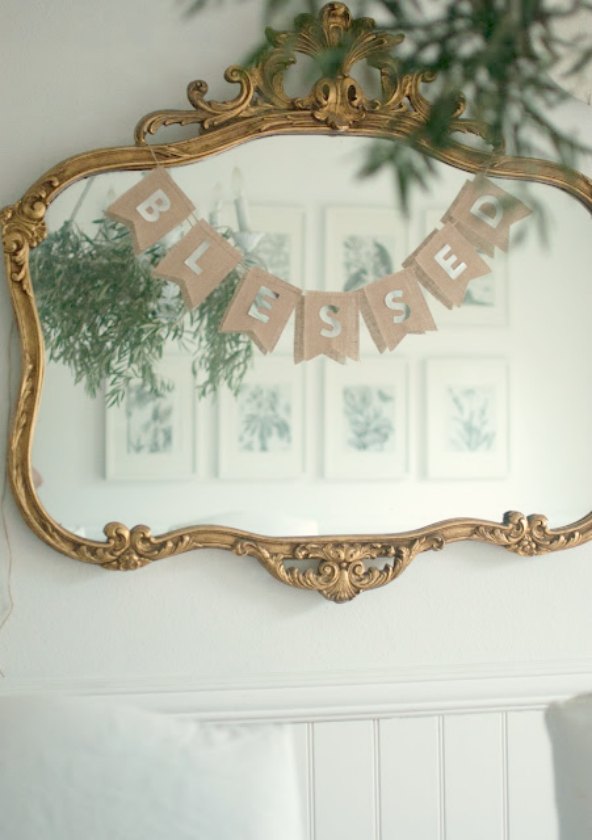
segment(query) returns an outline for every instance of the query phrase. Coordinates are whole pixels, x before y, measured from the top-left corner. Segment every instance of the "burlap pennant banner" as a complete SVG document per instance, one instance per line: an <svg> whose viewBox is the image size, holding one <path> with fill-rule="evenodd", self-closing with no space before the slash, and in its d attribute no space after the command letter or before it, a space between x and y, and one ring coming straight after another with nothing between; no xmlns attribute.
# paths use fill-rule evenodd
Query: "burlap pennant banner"
<svg viewBox="0 0 592 840"><path fill-rule="evenodd" d="M252 268L246 274L238 286L220 326L221 332L242 332L248 334L263 353L271 352L275 347L290 317L302 295L302 291L291 284L276 277L260 268Z"/></svg>
<svg viewBox="0 0 592 840"><path fill-rule="evenodd" d="M190 310L196 308L225 278L243 259L242 254L212 228L207 222L200 220L166 255L153 270L155 275L171 281L180 286L185 303Z"/></svg>
<svg viewBox="0 0 592 840"><path fill-rule="evenodd" d="M309 292L303 294L296 310L296 317L294 359L296 363L310 360L320 355L325 355L343 364L348 357L356 361L359 357L359 295L346 292Z"/></svg>
<svg viewBox="0 0 592 840"><path fill-rule="evenodd" d="M441 229L433 231L403 263L405 267L414 269L421 284L435 297L448 308L459 306L463 303L469 281L490 273L490 267L479 255L476 249L460 232L455 226L448 224Z"/></svg>
<svg viewBox="0 0 592 840"><path fill-rule="evenodd" d="M442 222L454 224L469 241L486 254L493 257L495 247L507 252L509 245L509 233L511 225L530 215L532 211L521 201L483 176L479 176L472 181L467 181L454 201L442 218Z"/></svg>
<svg viewBox="0 0 592 840"><path fill-rule="evenodd" d="M176 184L169 174L163 168L157 168L149 174L107 208L106 215L124 224L130 228L136 253L145 250L186 220L196 209L188 197Z"/></svg>
<svg viewBox="0 0 592 840"><path fill-rule="evenodd" d="M381 353L387 350L392 351L408 333L421 333L438 329L421 291L416 273L410 269L405 269L368 285L359 291L361 311L375 344Z"/></svg>
<svg viewBox="0 0 592 840"><path fill-rule="evenodd" d="M292 313L296 310L294 357L296 363L324 355L343 364L347 358L357 360L359 356L359 316L361 312L379 352L393 350L408 333L422 333L437 329L419 284L448 308L460 306L464 301L468 285L472 280L490 273L490 268L477 251L493 256L496 248L508 250L510 226L532 213L524 203L482 176L465 185L442 218L444 226L432 232L404 262L404 269L379 279L354 292L304 292L261 268L250 268L238 285L220 326L221 332L241 332L247 334L264 354L274 350ZM243 260L243 254L204 220L199 220L165 256L154 270L154 274L179 285L187 307L194 310ZM131 230L136 252L145 250L187 219L195 210L194 205L163 168L157 168L112 204L106 211L107 215L127 225ZM241 191L240 196L243 218L245 201ZM244 219L239 215L239 229L244 229Z"/></svg>

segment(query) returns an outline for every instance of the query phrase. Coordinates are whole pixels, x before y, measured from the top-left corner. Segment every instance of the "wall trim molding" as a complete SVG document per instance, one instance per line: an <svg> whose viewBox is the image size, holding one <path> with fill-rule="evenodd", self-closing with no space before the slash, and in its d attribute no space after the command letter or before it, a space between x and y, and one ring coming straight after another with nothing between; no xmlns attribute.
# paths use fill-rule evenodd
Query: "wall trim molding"
<svg viewBox="0 0 592 840"><path fill-rule="evenodd" d="M416 716L464 713L523 711L543 708L553 701L592 691L592 660L569 663L514 664L510 666L481 665L440 669L409 669L390 672L273 675L199 680L194 674L143 678L20 680L7 677L0 682L0 694L61 693L119 699L153 710L176 715L187 715L205 720L304 722L308 721L370 719L397 716Z"/></svg>

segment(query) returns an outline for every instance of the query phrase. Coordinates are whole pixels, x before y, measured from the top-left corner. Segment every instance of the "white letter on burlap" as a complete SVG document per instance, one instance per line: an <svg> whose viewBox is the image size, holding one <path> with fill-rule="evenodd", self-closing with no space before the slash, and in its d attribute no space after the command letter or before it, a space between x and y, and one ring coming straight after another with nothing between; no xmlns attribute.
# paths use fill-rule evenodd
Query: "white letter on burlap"
<svg viewBox="0 0 592 840"><path fill-rule="evenodd" d="M204 240L184 261L184 263L193 273L197 275L201 274L203 270L199 262L201 258L206 252L210 248L211 244L209 240Z"/></svg>
<svg viewBox="0 0 592 840"><path fill-rule="evenodd" d="M342 333L342 326L339 320L335 317L339 312L339 307L333 304L329 304L320 307L319 314L320 320L330 328L320 329L320 335L331 339L336 338Z"/></svg>
<svg viewBox="0 0 592 840"><path fill-rule="evenodd" d="M242 261L242 254L220 235L205 221L200 220L165 256L153 270L155 275L176 283L180 286L186 304L189 309L197 307L226 277Z"/></svg>
<svg viewBox="0 0 592 840"><path fill-rule="evenodd" d="M187 219L195 210L194 205L163 168L157 168L119 198L106 209L106 215L126 225L131 231L136 253L146 249L155 243Z"/></svg>
<svg viewBox="0 0 592 840"><path fill-rule="evenodd" d="M302 294L295 286L272 275L258 267L249 270L238 286L220 325L220 332L242 332L248 334L263 353L273 351L288 321Z"/></svg>
<svg viewBox="0 0 592 840"><path fill-rule="evenodd" d="M319 355L325 355L341 363L345 362L346 358L359 359L359 295L346 292L308 292L302 295L296 313L296 324L294 354L295 362L307 361Z"/></svg>
<svg viewBox="0 0 592 840"><path fill-rule="evenodd" d="M458 260L457 256L453 253L449 244L445 244L434 256L435 261L446 273L452 280L458 279L463 272L467 269L467 264Z"/></svg>
<svg viewBox="0 0 592 840"><path fill-rule="evenodd" d="M486 194L477 198L473 204L469 209L469 213L473 215L494 229L498 227L503 218L504 214L500 199L490 194Z"/></svg>
<svg viewBox="0 0 592 840"><path fill-rule="evenodd" d="M479 255L475 247L451 224L447 224L442 229L433 231L405 261L404 266L415 270L419 281L431 294L449 308L462 305L468 284L472 280L489 273L491 269Z"/></svg>
<svg viewBox="0 0 592 840"><path fill-rule="evenodd" d="M478 176L472 181L467 181L450 207L442 218L442 222L454 224L467 239L480 250L492 257L495 252L495 247L507 252L509 245L509 233L511 225L531 214L531 210L521 201L483 176Z"/></svg>
<svg viewBox="0 0 592 840"><path fill-rule="evenodd" d="M384 305L390 310L399 314L394 314L392 320L394 324L399 324L410 318L411 310L408 304L403 302L402 299L404 295L403 290L399 289L395 289L387 293L384 298Z"/></svg>
<svg viewBox="0 0 592 840"><path fill-rule="evenodd" d="M139 204L136 209L142 218L149 223L157 222L162 214L171 209L171 202L164 190L159 188L144 201Z"/></svg>
<svg viewBox="0 0 592 840"><path fill-rule="evenodd" d="M423 333L437 328L420 288L416 274L412 269L405 269L369 284L359 291L362 314L373 339L379 351L393 350L408 333Z"/></svg>
<svg viewBox="0 0 592 840"><path fill-rule="evenodd" d="M279 294L264 286L260 286L248 311L249 316L263 323L268 323L270 319L269 314L261 310L272 310L272 302L279 298Z"/></svg>

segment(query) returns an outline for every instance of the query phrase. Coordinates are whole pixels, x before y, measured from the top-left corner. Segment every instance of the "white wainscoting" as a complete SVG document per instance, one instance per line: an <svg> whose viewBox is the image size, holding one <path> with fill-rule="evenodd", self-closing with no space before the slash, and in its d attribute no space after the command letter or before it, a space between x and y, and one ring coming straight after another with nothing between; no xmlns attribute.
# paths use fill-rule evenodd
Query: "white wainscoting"
<svg viewBox="0 0 592 840"><path fill-rule="evenodd" d="M544 724L544 708L552 701L592 690L592 663L581 663L576 667L516 668L509 672L474 667L470 672L449 669L441 674L339 675L328 678L315 675L201 685L179 679L145 682L2 685L2 693L46 691L112 696L167 714L228 722L281 721L292 726L295 737L309 840L557 840L551 755Z"/></svg>

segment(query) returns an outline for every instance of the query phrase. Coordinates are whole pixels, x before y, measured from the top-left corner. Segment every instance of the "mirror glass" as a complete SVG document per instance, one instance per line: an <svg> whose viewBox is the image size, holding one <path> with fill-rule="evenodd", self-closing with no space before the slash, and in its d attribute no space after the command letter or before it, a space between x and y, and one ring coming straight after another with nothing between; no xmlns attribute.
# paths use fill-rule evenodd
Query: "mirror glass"
<svg viewBox="0 0 592 840"><path fill-rule="evenodd" d="M546 229L542 236L533 215L515 227L508 255L496 250L490 274L470 283L464 305L451 311L426 294L438 331L406 336L394 351L380 355L361 318L360 361L341 364L326 358L293 364L293 315L274 352L265 357L256 347L237 397L225 386L203 398L204 369L194 370L191 341L170 340L157 370L167 384L157 397L133 380L120 404L107 408L114 395L101 386L92 397L67 362L48 361L33 451L39 496L51 517L80 535L99 540L106 521L150 525L154 534L201 523L228 525L267 534L363 534L409 530L452 516L499 520L505 510L545 513L553 527L568 523L589 512L588 477L592 472L589 317L592 301L588 256L589 215L574 199L549 186L529 185L526 197L519 182L499 181L501 187L544 210ZM398 208L392 174L386 166L375 176L359 178L360 169L375 141L363 137L264 137L187 166L167 170L196 206L199 215L238 239L254 261L301 289L351 291L395 271L439 221L470 175L437 162L429 190L415 196L407 217ZM140 172L117 172L90 177L67 188L48 209L49 233L76 228L77 242L98 237L105 208L141 179ZM118 296L126 281L119 268L86 261L83 268L93 293L39 305L44 331L56 317L75 334L78 365L87 364L101 330L99 299ZM167 281L158 304L161 319L177 319L179 287ZM121 295L121 320L132 319L145 303ZM43 259L35 257L30 270L38 297L45 279ZM180 237L178 232L165 237L164 249Z"/></svg>

